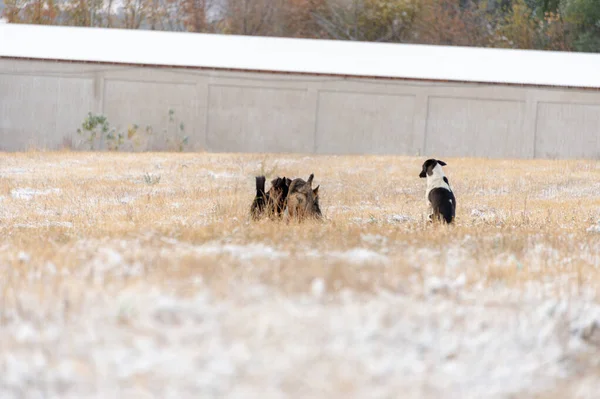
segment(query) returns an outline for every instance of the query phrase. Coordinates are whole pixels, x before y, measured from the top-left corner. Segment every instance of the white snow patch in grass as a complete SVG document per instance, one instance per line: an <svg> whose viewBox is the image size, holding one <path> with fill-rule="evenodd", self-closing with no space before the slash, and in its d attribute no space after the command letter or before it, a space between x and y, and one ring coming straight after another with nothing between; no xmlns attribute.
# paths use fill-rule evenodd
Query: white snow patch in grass
<svg viewBox="0 0 600 399"><path fill-rule="evenodd" d="M470 215L472 218L486 222L491 222L496 221L499 217L499 216L496 210L491 208L484 208L482 209L472 209Z"/></svg>
<svg viewBox="0 0 600 399"><path fill-rule="evenodd" d="M518 306L486 306L484 302L462 303L440 296L429 297L425 300L383 292L369 296L347 293L323 300L325 281L314 279L306 295L284 295L261 286L247 285L224 298L214 297L200 285L195 297L177 297L159 290L133 287L113 292L85 293L70 312L77 310L77 317L62 318L63 306L39 303L20 294L21 310L10 314L0 336L4 349L0 354L5 384L0 386L0 397L10 397L15 392L31 397L41 388L36 383L42 373L44 395L68 397L113 397L116 385L129 386L128 396L142 395L151 390L156 397L251 397L255 392L270 397L300 396L317 398L327 391L329 397L396 397L400 391L403 397L437 398L441 396L501 398L509 396L529 397L537 390L551 389L559 379L577 374L578 370L563 359L576 359L580 355L594 357L597 349L586 344L588 332L598 319L598 306L572 300L568 302L552 301L525 302Z"/></svg>
<svg viewBox="0 0 600 399"><path fill-rule="evenodd" d="M276 250L272 247L260 243L254 244L240 245L216 243L208 243L194 248L196 253L202 255L220 256L227 255L242 260L246 260L260 257L276 259L277 258L281 258L289 255L289 253Z"/></svg>
<svg viewBox="0 0 600 399"><path fill-rule="evenodd" d="M312 294L316 297L320 297L325 293L326 289L325 281L321 278L317 277L318 278L314 278L311 284L311 290Z"/></svg>
<svg viewBox="0 0 600 399"><path fill-rule="evenodd" d="M441 277L434 276L427 278L424 282L424 289L427 294L447 293L454 292L461 288L465 285L466 281L466 277L463 272L463 274L461 274L455 279L439 278Z"/></svg>
<svg viewBox="0 0 600 399"><path fill-rule="evenodd" d="M293 255L288 251L283 251L261 243L253 243L242 245L218 243L209 243L199 246L195 246L191 247L193 252L201 256L228 256L242 260L248 260L256 258L278 259L290 257L301 258L304 256L311 258L326 259L331 258L357 264L368 263L387 263L390 259L386 256L371 250L363 248L355 248L343 251L326 251L308 250L299 252Z"/></svg>
<svg viewBox="0 0 600 399"><path fill-rule="evenodd" d="M380 235L381 234L361 234L361 240L366 243L368 244L375 245L380 245L385 246L388 242L388 237Z"/></svg>
<svg viewBox="0 0 600 399"><path fill-rule="evenodd" d="M32 170L30 170L22 168L7 168L5 169L0 169L0 173L3 174L22 174L32 172Z"/></svg>
<svg viewBox="0 0 600 399"><path fill-rule="evenodd" d="M294 159L279 159L275 161L275 165L279 167L284 166L296 165L303 161L302 160Z"/></svg>
<svg viewBox="0 0 600 399"><path fill-rule="evenodd" d="M600 233L600 222L599 224L593 225L586 229L587 232Z"/></svg>
<svg viewBox="0 0 600 399"><path fill-rule="evenodd" d="M25 252L21 251L20 251L17 256L18 260L23 263L27 263L29 262L31 258L29 254Z"/></svg>
<svg viewBox="0 0 600 399"><path fill-rule="evenodd" d="M377 219L373 218L365 218L357 217L353 217L349 219L352 223L359 224L365 224L376 223L377 221Z"/></svg>
<svg viewBox="0 0 600 399"><path fill-rule="evenodd" d="M12 198L29 200L36 196L42 196L52 194L57 194L61 192L61 190L57 188L53 188L44 190L38 190L30 188L19 188L11 190L11 194Z"/></svg>
<svg viewBox="0 0 600 399"><path fill-rule="evenodd" d="M232 179L237 178L240 176L227 172L218 172L208 171L207 173L208 177L212 178L213 179Z"/></svg>
<svg viewBox="0 0 600 399"><path fill-rule="evenodd" d="M79 277L84 278L91 278L95 284L102 284L108 276L116 278L125 277L134 277L141 276L144 272L145 268L144 264L137 262L131 262L126 259L125 254L138 249L131 245L128 246L126 242L121 242L121 246L120 250L111 247L101 246L96 249L94 257L82 265L76 272ZM91 243L80 243L84 246L93 244Z"/></svg>
<svg viewBox="0 0 600 399"><path fill-rule="evenodd" d="M72 228L73 226L74 225L70 222L53 221L49 222L29 223L17 223L13 225L14 227L25 228L29 228L52 227L57 227Z"/></svg>
<svg viewBox="0 0 600 399"><path fill-rule="evenodd" d="M390 215L390 216L383 218L378 217L374 216L366 217L354 217L350 218L350 221L356 224L365 224L386 223L390 224L405 223L414 221L414 218L406 215Z"/></svg>
<svg viewBox="0 0 600 399"><path fill-rule="evenodd" d="M600 196L600 183L596 183L583 187L574 187L566 184L556 184L550 187L545 188L538 194L538 198L547 199L552 199L560 197L571 198L596 198Z"/></svg>
<svg viewBox="0 0 600 399"><path fill-rule="evenodd" d="M322 255L356 264L369 263L387 263L390 259L386 256L371 250L363 248L354 248L346 251L331 251L320 254Z"/></svg>
<svg viewBox="0 0 600 399"><path fill-rule="evenodd" d="M128 204L134 202L136 198L133 196L124 196L119 198L119 202L122 204Z"/></svg>
<svg viewBox="0 0 600 399"><path fill-rule="evenodd" d="M392 215L389 217L388 218L388 222L391 223L403 223L413 221L413 218L409 216L405 215L401 215L395 214L397 215Z"/></svg>

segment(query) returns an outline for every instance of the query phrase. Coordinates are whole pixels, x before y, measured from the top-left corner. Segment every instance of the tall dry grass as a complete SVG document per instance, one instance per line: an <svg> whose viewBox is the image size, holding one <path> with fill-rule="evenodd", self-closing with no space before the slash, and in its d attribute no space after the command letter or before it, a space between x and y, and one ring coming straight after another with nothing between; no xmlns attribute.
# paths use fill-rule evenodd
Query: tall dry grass
<svg viewBox="0 0 600 399"><path fill-rule="evenodd" d="M0 170L0 248L0 262L20 273L10 277L8 286L19 289L37 284L33 271L45 269L50 263L64 279L94 285L93 275L78 280L77 274L89 261L105 262L101 250L115 250L127 265L141 265L143 272L136 275L112 277L101 284L184 282L199 275L224 293L231 281L258 281L291 291L305 290L315 276L323 277L329 290L351 288L366 292L379 289L415 290L408 278L424 282L432 276L463 279L467 285L501 286L525 290L530 282L540 283L541 295L595 295L598 282L600 234L586 230L600 218L600 163L588 161L543 161L464 159L446 159L445 170L457 195L457 216L455 226L434 226L425 222L424 180L417 178L423 158L372 156L330 156L211 154L141 154L29 152L3 155ZM268 179L276 176L303 177L315 172L315 186L320 184L321 205L326 221L299 224L268 221L251 222L248 211L254 194L254 176L265 173ZM353 257L366 256L364 262L352 261ZM366 268L361 265L366 262L375 266Z"/></svg>
<svg viewBox="0 0 600 399"><path fill-rule="evenodd" d="M418 178L423 159L411 157L210 154L29 152L0 155L0 344L7 385L3 392L37 392L90 393L116 388L156 392L167 389L171 376L151 359L170 359L165 353L177 354L188 367L180 377L190 384L205 367L194 359L218 362L229 355L228 341L259 356L282 352L284 363L240 366L234 380L257 390L276 387L284 392L314 392L328 386L334 398L374 387L396 392L394 383L407 384L414 396L422 384L421 397L436 397L449 378L442 370L463 370L453 388L488 382L503 384L493 377L506 372L503 364L494 365L498 356L506 361L518 351L528 363L511 374L517 379L539 375L542 380L524 394L529 397L589 397L581 387L594 391L598 378L597 346L600 342L595 319L586 320L586 306L597 303L600 257L600 227L594 228L600 216L600 163L589 161L520 161L447 158L445 170L457 196L457 219L453 227L426 223L425 181ZM297 223L250 220L249 212L256 174L306 178L314 172L325 221ZM393 367L387 378L355 371L351 381L343 378L347 359L339 354L349 352L356 345L364 355L351 364L362 367L401 347L430 369ZM419 360L417 342L435 337L458 341L463 350L446 356L440 340ZM317 357L318 350L306 342L320 342L332 352L339 334L348 334L348 348L333 357ZM374 303L382 319L377 332L363 331L361 322L368 319ZM293 334L296 327L277 324L278 317L303 322L306 343ZM310 352L303 367L302 356L292 371L280 365L297 358L297 346ZM591 344L588 351L569 350L568 344L574 335ZM572 313L554 312L547 303L572 303L578 303ZM316 364L334 375L306 382ZM261 335L248 314L256 314L270 330ZM549 383L558 364L569 373L566 379ZM202 388L235 389L224 382L206 380ZM188 326L188 341L167 338ZM327 324L341 310L353 320ZM415 307L410 309L387 309L387 301ZM154 342L153 347L135 347L136 339ZM404 370L421 382L402 381ZM59 373L63 363L73 367L65 377ZM482 382L470 378L480 366ZM525 386L521 381L506 388L507 392ZM299 385L279 386L282 377ZM579 317L583 325L573 325L567 317ZM186 310L199 303L204 307L197 313ZM553 354L559 345L563 354L554 362ZM210 289L210 301L196 299ZM453 326L441 325L446 312ZM149 303L157 298L179 303ZM250 378L257 365L260 379ZM507 347L499 349L489 337ZM134 374L118 377L119 370ZM315 321L313 311L324 316ZM138 365L147 371L135 374Z"/></svg>

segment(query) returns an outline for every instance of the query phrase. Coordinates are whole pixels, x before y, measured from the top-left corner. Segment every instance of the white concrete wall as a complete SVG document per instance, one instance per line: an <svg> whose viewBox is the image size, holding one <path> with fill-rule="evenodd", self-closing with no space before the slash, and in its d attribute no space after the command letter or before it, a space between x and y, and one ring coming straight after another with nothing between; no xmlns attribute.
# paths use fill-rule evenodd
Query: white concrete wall
<svg viewBox="0 0 600 399"><path fill-rule="evenodd" d="M106 115L112 125L124 130L130 125L151 126L156 137L154 147L159 149L166 135L174 135L174 123L168 132L168 109L174 109L178 124L182 122L190 139L189 150L204 149L217 152L287 152L333 154L382 154L519 158L600 158L600 91L563 88L543 88L461 83L446 83L298 75L119 66L5 59L0 59L0 149L8 151L24 150L31 147L58 148L68 138L73 136L88 112Z"/></svg>

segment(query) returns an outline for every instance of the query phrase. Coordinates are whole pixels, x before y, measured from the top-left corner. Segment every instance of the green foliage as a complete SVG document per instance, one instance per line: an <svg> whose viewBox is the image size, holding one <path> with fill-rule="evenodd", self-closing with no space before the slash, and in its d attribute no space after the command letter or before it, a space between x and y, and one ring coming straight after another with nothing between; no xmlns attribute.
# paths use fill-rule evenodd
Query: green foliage
<svg viewBox="0 0 600 399"><path fill-rule="evenodd" d="M101 142L104 140L109 151L118 151L120 147L124 142L124 134L116 131L116 129L110 127L110 125L106 117L102 115L94 115L90 111L77 131L79 135L84 137L84 143L88 144L90 150L96 150Z"/></svg>
<svg viewBox="0 0 600 399"><path fill-rule="evenodd" d="M573 43L575 50L587 52L600 52L600 1L596 0L563 0L561 3L561 10L565 19L572 27L574 35Z"/></svg>
<svg viewBox="0 0 600 399"><path fill-rule="evenodd" d="M3 15L10 23L59 24L74 26L96 26L135 29L146 28L164 30L188 30L198 32L286 37L301 37L344 40L410 43L554 50L600 52L600 0L339 0L225 1L224 18L214 23L207 20L199 5L192 2L139 2L125 1L122 14L107 13L108 4L100 0L77 1L66 7L59 7L61 3L55 0L6 0ZM184 134L166 144L174 149L184 149L186 140ZM116 132L112 142L116 148L127 144L127 138L120 138ZM169 109L169 121L175 125L175 129L181 131L175 112Z"/></svg>
<svg viewBox="0 0 600 399"><path fill-rule="evenodd" d="M110 126L108 119L102 115L94 115L90 111L76 132L83 137L83 144L90 150L100 149L103 142L109 151L118 151L124 148L135 151L142 151L148 148L148 143L153 135L153 128L148 125L142 130L138 124L130 125L125 132L118 131ZM166 145L168 150L183 151L189 142L189 138L185 133L185 125L183 121L177 121L174 109L169 109L168 114L168 124L165 130L166 140ZM174 125L174 131L170 130Z"/></svg>
<svg viewBox="0 0 600 399"><path fill-rule="evenodd" d="M525 2L524 0L515 0L512 4L511 10L506 13L499 27L498 32L502 38L508 39L503 42L507 47L523 49L533 48L535 38L536 22L532 16L532 11Z"/></svg>
<svg viewBox="0 0 600 399"><path fill-rule="evenodd" d="M161 176L159 175L154 176L149 173L145 173L144 176L144 182L149 185L154 185L159 183L161 178Z"/></svg>
<svg viewBox="0 0 600 399"><path fill-rule="evenodd" d="M110 151L118 151L120 146L123 144L124 140L124 134L122 133L116 133L115 129L112 129L106 136L106 138L107 146Z"/></svg>
<svg viewBox="0 0 600 399"><path fill-rule="evenodd" d="M167 127L165 130L167 140L166 144L168 149L177 151L182 152L188 144L189 140L189 136L185 135L185 126L183 122L177 120L174 109L169 109L168 114L169 118L169 122ZM171 130L173 127L174 131Z"/></svg>
<svg viewBox="0 0 600 399"><path fill-rule="evenodd" d="M562 13L564 14L567 21L581 28L600 29L600 2L596 0L562 0L561 5Z"/></svg>
<svg viewBox="0 0 600 399"><path fill-rule="evenodd" d="M90 150L95 150L98 143L98 140L105 135L109 135L110 126L106 117L102 115L93 115L90 111L79 129L77 129L77 133L82 136L84 136L84 142L89 145Z"/></svg>
<svg viewBox="0 0 600 399"><path fill-rule="evenodd" d="M364 0L364 14L357 20L360 27L365 33L367 40L382 41L389 41L395 39L400 39L407 30L410 30L420 9L420 2L415 0L405 0L401 1L393 0Z"/></svg>
<svg viewBox="0 0 600 399"><path fill-rule="evenodd" d="M600 32L597 30L586 31L580 32L574 42L574 47L577 51L597 53L600 52Z"/></svg>
<svg viewBox="0 0 600 399"><path fill-rule="evenodd" d="M561 4L561 0L525 0L527 5L533 12L538 20L542 20L547 13L555 13L553 14L559 13L559 9Z"/></svg>
<svg viewBox="0 0 600 399"><path fill-rule="evenodd" d="M497 35L494 47L503 47L523 49L568 50L573 49L568 39L567 26L565 22L558 11L551 11L558 9L559 4L558 0L513 0L510 9L505 11L496 28Z"/></svg>

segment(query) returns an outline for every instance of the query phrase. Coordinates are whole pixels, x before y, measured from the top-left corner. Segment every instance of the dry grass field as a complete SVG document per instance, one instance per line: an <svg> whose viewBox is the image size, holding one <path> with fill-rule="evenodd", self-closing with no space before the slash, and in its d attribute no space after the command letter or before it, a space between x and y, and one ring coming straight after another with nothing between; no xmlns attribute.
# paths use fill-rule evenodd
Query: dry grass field
<svg viewBox="0 0 600 399"><path fill-rule="evenodd" d="M600 161L521 161L441 158L457 197L457 221L453 227L425 223L424 179L417 178L424 158L163 153L142 154L32 152L0 156L0 397L5 398L184 398L443 398L594 398L600 390L600 224ZM325 221L287 224L265 220L251 223L248 212L254 193L254 176L260 174L305 178L314 173Z"/></svg>

